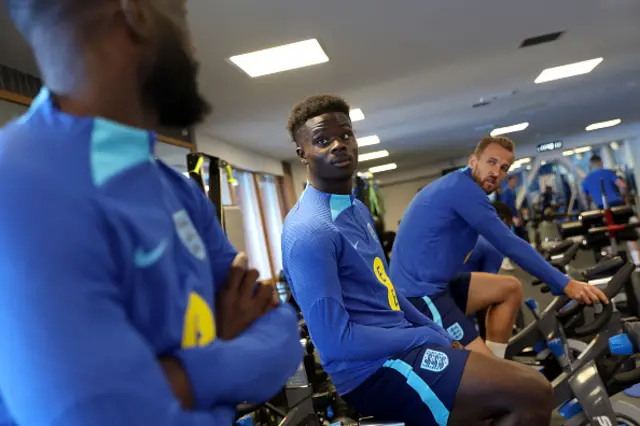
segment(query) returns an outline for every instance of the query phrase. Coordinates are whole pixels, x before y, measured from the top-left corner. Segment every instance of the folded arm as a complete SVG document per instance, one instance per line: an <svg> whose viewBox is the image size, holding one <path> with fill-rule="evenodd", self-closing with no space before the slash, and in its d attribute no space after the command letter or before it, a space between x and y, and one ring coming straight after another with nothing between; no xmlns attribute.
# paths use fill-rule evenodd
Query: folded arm
<svg viewBox="0 0 640 426"><path fill-rule="evenodd" d="M235 414L233 406L197 412L184 411L175 397L152 348L130 322L124 306L121 275L122 269L113 256L109 230L89 200L77 199L75 195L45 182L22 182L23 186L5 185L0 192L3 206L0 212L0 342L11 342L11 347L0 352L0 388L4 401L16 424L32 425L107 426L117 425L130 426L220 425L232 423ZM47 214L42 214L42 205L47 205Z"/></svg>
<svg viewBox="0 0 640 426"><path fill-rule="evenodd" d="M181 362L187 373L193 391L196 408L202 408L219 404L236 404L244 401L259 403L269 400L284 386L286 380L294 374L302 359L302 348L299 337L296 314L290 306L282 305L260 318L246 331L235 339L226 341L218 339L206 347L179 351L175 355Z"/></svg>
<svg viewBox="0 0 640 426"><path fill-rule="evenodd" d="M280 306L258 320L247 330L235 339L226 341L219 339L213 341L209 346L202 348L179 350L171 354L179 360L187 373L197 408L203 408L222 403L236 404L243 401L255 403L266 401L279 391L290 376L294 374L302 358L302 348L300 344L295 311L286 306ZM209 199L193 184L195 208L200 214L196 220L206 248L214 279L215 293L225 284L232 263L238 251L232 246L222 228Z"/></svg>

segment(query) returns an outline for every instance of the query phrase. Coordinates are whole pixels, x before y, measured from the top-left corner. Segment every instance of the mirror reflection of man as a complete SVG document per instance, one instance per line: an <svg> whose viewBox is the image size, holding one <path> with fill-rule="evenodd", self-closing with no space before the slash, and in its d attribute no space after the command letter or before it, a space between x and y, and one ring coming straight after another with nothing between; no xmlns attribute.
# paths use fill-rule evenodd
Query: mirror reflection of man
<svg viewBox="0 0 640 426"><path fill-rule="evenodd" d="M602 191L602 182L604 182L604 188L610 207L624 205L628 189L626 182L616 174L613 170L604 168L602 158L594 154L590 160L590 173L584 179L582 185L583 192L587 198L588 206L593 202L599 210L603 208Z"/></svg>

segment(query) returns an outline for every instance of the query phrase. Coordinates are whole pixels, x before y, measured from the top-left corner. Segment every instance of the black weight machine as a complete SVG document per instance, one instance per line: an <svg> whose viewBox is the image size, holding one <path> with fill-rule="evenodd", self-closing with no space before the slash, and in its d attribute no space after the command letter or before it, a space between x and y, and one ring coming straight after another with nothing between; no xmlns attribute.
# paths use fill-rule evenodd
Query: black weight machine
<svg viewBox="0 0 640 426"><path fill-rule="evenodd" d="M189 176L207 196L212 203L214 207L218 220L222 220L221 178L220 168L228 164L216 157L203 153L189 153L186 157ZM204 164L208 164L208 176L205 176L203 168Z"/></svg>

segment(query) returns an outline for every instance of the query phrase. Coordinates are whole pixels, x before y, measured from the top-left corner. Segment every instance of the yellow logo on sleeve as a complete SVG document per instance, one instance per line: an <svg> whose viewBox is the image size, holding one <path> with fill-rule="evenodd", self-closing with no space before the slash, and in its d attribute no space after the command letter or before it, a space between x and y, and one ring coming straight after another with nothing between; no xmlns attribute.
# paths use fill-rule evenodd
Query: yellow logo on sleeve
<svg viewBox="0 0 640 426"><path fill-rule="evenodd" d="M388 291L388 300L390 308L399 312L400 308L395 288L394 287L385 270L383 261L377 256L374 261L373 266L374 272L378 281L386 287Z"/></svg>
<svg viewBox="0 0 640 426"><path fill-rule="evenodd" d="M467 263L469 259L473 252L473 250L471 250L465 258L464 263L465 264Z"/></svg>
<svg viewBox="0 0 640 426"><path fill-rule="evenodd" d="M216 337L216 331L214 315L209 305L201 296L192 291L189 296L188 306L185 314L182 339L182 349L188 349L208 346Z"/></svg>

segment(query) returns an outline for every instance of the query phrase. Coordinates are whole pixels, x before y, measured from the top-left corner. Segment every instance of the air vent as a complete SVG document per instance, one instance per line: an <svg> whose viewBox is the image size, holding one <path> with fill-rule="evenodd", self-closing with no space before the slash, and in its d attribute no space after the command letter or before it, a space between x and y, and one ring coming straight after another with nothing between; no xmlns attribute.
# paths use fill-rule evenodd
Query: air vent
<svg viewBox="0 0 640 426"><path fill-rule="evenodd" d="M472 105L473 108L476 108L486 106L491 104L491 101L488 101L481 99L479 101L473 104Z"/></svg>
<svg viewBox="0 0 640 426"><path fill-rule="evenodd" d="M564 33L564 30L559 32L549 33L525 39L519 47L522 48L529 47L542 44L553 42L559 39Z"/></svg>
<svg viewBox="0 0 640 426"><path fill-rule="evenodd" d="M490 104L494 101L506 98L514 95L518 92L514 90L515 91L503 92L497 93L480 97L478 101L472 104L473 109L474 108L486 106Z"/></svg>

